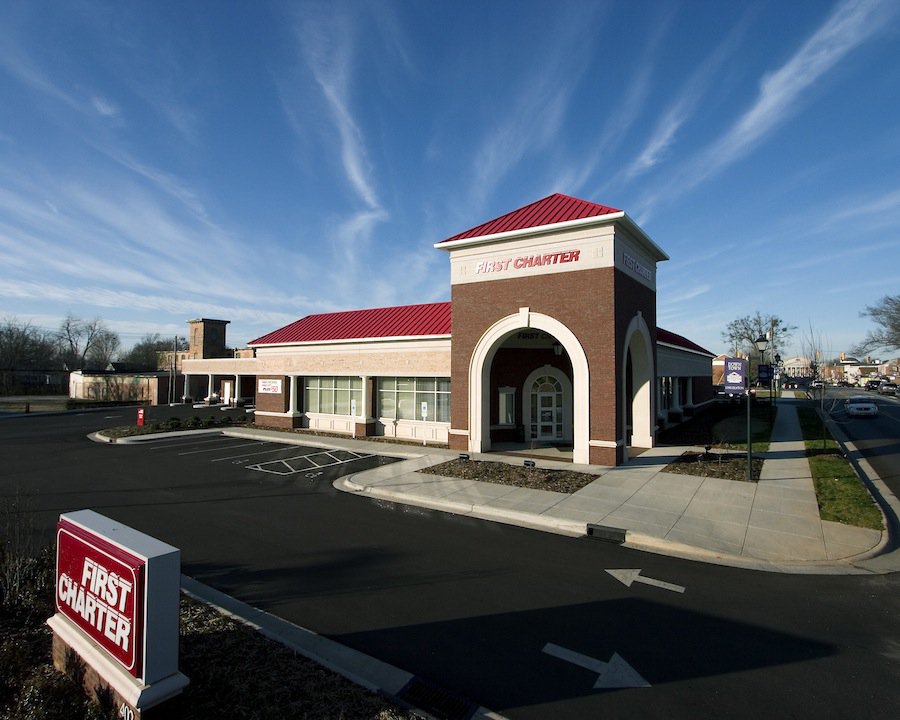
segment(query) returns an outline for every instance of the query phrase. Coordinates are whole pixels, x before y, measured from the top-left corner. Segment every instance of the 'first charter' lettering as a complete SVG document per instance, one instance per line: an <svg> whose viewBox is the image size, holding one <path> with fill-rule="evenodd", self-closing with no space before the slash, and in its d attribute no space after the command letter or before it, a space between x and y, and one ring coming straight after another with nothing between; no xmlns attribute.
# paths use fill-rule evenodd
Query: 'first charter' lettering
<svg viewBox="0 0 900 720"><path fill-rule="evenodd" d="M549 253L482 261L476 264L475 274L506 271L510 269L521 269L573 262L579 261L580 250L573 250L563 252Z"/></svg>
<svg viewBox="0 0 900 720"><path fill-rule="evenodd" d="M84 621L124 651L128 651L131 632L131 620L126 611L130 594L133 589L131 582L108 570L92 559L84 558L80 581L64 573L59 575L57 585L58 603L68 607Z"/></svg>

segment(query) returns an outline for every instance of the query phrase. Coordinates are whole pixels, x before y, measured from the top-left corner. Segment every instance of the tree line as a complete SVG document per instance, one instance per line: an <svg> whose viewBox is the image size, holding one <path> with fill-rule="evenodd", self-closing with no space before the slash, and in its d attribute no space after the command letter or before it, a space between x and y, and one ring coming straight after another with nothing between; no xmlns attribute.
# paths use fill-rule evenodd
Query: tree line
<svg viewBox="0 0 900 720"><path fill-rule="evenodd" d="M744 354L752 360L755 356L762 362L762 357L756 347L756 341L763 336L768 342L766 349L767 358L772 359L785 351L788 341L797 328L774 315L756 314L738 318L730 322L722 333L722 337L731 355ZM900 295L883 297L878 303L866 307L859 316L871 318L875 326L863 339L849 350L852 355L860 357L870 352L880 349L890 352L900 350ZM827 349L820 334L811 325L800 340L801 352L808 357L814 370L822 362L827 361Z"/></svg>
<svg viewBox="0 0 900 720"><path fill-rule="evenodd" d="M55 331L42 329L9 316L0 322L0 371L51 371L102 370L117 362L148 371L157 369L159 352L173 350L173 338L162 338L158 333L144 335L130 350L123 350L120 336L100 319L85 320L69 314ZM174 342L176 350L187 350L187 344L183 337Z"/></svg>

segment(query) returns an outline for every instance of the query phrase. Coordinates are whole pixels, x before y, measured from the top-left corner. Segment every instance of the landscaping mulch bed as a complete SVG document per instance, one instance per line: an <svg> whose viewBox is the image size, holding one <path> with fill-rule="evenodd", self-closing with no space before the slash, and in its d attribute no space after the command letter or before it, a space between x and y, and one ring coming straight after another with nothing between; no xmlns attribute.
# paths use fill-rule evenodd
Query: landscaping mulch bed
<svg viewBox="0 0 900 720"><path fill-rule="evenodd" d="M419 471L423 473L465 479L571 494L576 492L597 479L597 475L571 471L536 468L531 469L502 462L454 459Z"/></svg>
<svg viewBox="0 0 900 720"><path fill-rule="evenodd" d="M686 452L680 456L666 467L664 472L737 481L747 481L747 458L745 453L705 452ZM758 482L763 464L763 460L755 457L751 460L752 472L752 482Z"/></svg>
<svg viewBox="0 0 900 720"><path fill-rule="evenodd" d="M195 600L182 595L180 613L180 650L179 669L191 680L184 693L167 707L165 716L178 720L197 720L226 717L254 720L297 718L329 720L335 719L412 720L419 717L283 646L268 639L255 630ZM54 555L49 548L32 558L8 555L0 544L0 720L110 720L117 717L116 708L103 708L88 701L76 679L56 670L51 663L51 632L45 621L53 612Z"/></svg>

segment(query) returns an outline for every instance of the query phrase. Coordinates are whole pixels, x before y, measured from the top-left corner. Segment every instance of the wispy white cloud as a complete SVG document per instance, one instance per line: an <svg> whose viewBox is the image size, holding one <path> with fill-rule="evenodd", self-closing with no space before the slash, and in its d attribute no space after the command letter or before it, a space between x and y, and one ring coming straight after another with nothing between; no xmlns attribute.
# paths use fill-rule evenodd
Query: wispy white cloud
<svg viewBox="0 0 900 720"><path fill-rule="evenodd" d="M353 68L355 28L353 19L338 8L325 10L306 7L299 17L297 29L297 40L313 78L320 90L339 141L341 165L348 181L359 198L371 209L380 208L377 190L372 181L372 168L368 158L363 133L352 112L352 100L350 96L351 73Z"/></svg>
<svg viewBox="0 0 900 720"><path fill-rule="evenodd" d="M822 24L782 66L762 78L756 100L719 138L688 162L662 190L651 191L641 204L643 222L663 196L668 200L684 194L716 175L748 154L798 111L806 92L822 79L850 53L882 30L890 16L896 12L898 5L890 0L845 0L837 5Z"/></svg>
<svg viewBox="0 0 900 720"><path fill-rule="evenodd" d="M712 82L721 69L733 56L739 46L751 16L756 13L752 10L747 12L739 22L735 24L722 41L691 75L684 85L679 96L663 114L646 144L635 160L625 171L624 180L632 180L664 160L680 129L695 113Z"/></svg>
<svg viewBox="0 0 900 720"><path fill-rule="evenodd" d="M594 46L591 39L599 21L600 7L589 12L584 5L570 6L560 5L552 27L543 32L529 48L527 67L511 64L510 69L515 68L516 82L510 84L509 103L505 104L496 98L490 98L491 102L503 107L503 111L493 114L498 119L488 130L482 140L474 145L472 179L467 201L468 209L482 205L504 178L527 157L532 157L554 143L558 143L578 86L589 67Z"/></svg>
<svg viewBox="0 0 900 720"><path fill-rule="evenodd" d="M763 78L757 100L729 131L716 142L706 154L706 160L710 161L706 176L714 174L747 153L760 141L795 112L802 93L813 85L853 50L883 28L879 16L889 9L889 3L878 0L848 0L838 5L825 22L784 65L774 72Z"/></svg>
<svg viewBox="0 0 900 720"><path fill-rule="evenodd" d="M96 95L91 98L91 102L94 108L101 116L113 118L118 117L121 112L120 108L113 102L106 98Z"/></svg>
<svg viewBox="0 0 900 720"><path fill-rule="evenodd" d="M603 186L588 194L594 196L601 194L602 188L609 186L613 171L612 167L601 167L610 157L612 152L624 139L640 116L650 94L654 70L658 61L659 47L671 27L675 14L674 6L667 6L653 21L640 54L630 66L634 68L633 73L627 82L619 83L616 89L619 93L610 93L610 88L603 85L602 92L610 96L610 101L601 103L606 119L598 136L576 160L567 162L567 166L559 178L559 184L577 191L589 183L595 183L598 172L604 175Z"/></svg>

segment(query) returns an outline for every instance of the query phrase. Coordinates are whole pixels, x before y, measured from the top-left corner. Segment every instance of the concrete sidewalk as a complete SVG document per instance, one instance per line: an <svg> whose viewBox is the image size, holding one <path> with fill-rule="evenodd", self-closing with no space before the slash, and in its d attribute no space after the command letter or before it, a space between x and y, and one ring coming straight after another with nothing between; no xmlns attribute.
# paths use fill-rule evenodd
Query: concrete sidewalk
<svg viewBox="0 0 900 720"><path fill-rule="evenodd" d="M821 520L801 436L796 409L791 401L782 399L759 483L750 483L666 473L669 462L690 448L658 446L619 468L580 465L552 460L537 460L539 468L574 470L595 475L597 479L573 495L428 474L417 471L459 456L456 451L341 438L304 436L302 443L366 451L408 458L347 477L335 482L339 489L372 497L574 536L585 536L588 524L625 530L625 546L724 564L793 572L863 572L900 570L900 551L893 560L882 558L876 571L859 564L887 550L889 534ZM522 457L489 453L471 458L522 465ZM239 429L228 433L285 440L285 433Z"/></svg>

